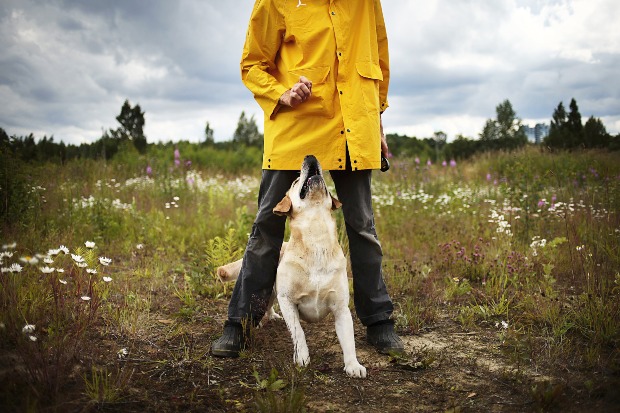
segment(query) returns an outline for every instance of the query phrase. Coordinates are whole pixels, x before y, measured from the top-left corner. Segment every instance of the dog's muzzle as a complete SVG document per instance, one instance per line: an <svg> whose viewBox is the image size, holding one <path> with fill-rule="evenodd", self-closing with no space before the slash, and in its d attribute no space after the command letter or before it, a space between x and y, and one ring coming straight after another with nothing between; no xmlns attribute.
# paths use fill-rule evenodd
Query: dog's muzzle
<svg viewBox="0 0 620 413"><path fill-rule="evenodd" d="M307 155L304 160L301 171L301 179L303 183L300 192L300 198L304 199L310 191L320 187L325 189L325 183L322 174L322 170L317 158L312 155Z"/></svg>

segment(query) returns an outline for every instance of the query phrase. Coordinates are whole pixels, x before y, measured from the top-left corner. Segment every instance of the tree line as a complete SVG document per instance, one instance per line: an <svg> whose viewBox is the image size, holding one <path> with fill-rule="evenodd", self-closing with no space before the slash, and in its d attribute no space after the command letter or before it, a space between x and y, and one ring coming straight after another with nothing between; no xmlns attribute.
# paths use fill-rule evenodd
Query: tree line
<svg viewBox="0 0 620 413"><path fill-rule="evenodd" d="M120 113L116 118L119 124L118 128L105 131L99 139L91 143L83 143L78 146L61 142L55 142L53 137L45 136L37 141L33 135L23 136L9 136L4 129L0 128L0 149L4 153L28 162L56 162L63 163L72 159L111 159L125 146L132 145L139 154L146 154L155 144L148 144L144 134L145 118L139 104L132 106L127 99L122 106ZM388 134L387 137L392 155L402 157L416 157L425 161L429 160L435 162L451 159L466 159L480 152L498 150L512 150L520 148L528 144L524 128L509 100L505 100L496 107L496 118L487 120L477 140L460 134L449 143L445 133L438 131L433 136L420 139L398 134ZM572 98L567 113L561 101L554 111L551 119L549 135L544 139L542 144L550 149L571 150L582 148L597 148L613 150L620 150L620 134L613 136L609 134L601 120L592 116L583 124L576 100ZM215 142L213 129L207 121L203 141L196 145L223 150L233 150L245 147L253 147L262 150L263 136L259 131L254 116L248 117L242 112L231 141Z"/></svg>

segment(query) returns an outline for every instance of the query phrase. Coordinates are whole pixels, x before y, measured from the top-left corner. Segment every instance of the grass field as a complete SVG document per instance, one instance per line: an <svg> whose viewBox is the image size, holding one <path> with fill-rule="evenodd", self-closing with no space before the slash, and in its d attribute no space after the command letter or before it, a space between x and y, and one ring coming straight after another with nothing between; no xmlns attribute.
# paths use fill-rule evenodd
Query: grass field
<svg viewBox="0 0 620 413"><path fill-rule="evenodd" d="M5 411L387 411L568 411L618 411L620 407L620 165L617 154L598 152L546 153L532 148L516 153L493 153L453 166L419 164L409 159L393 159L390 172L373 174L375 220L384 253L384 276L396 306L394 318L408 350L403 358L380 357L364 341L365 330L357 320L355 326L359 360L369 368L368 380L347 379L331 318L306 328L312 361L308 369L293 368L291 342L283 322L274 321L253 332L253 346L234 361L210 357L209 343L220 335L232 287L216 280L215 267L241 257L255 213L260 170L234 174L182 165L158 165L149 177L145 174L147 160L128 162L79 161L63 165L23 165L14 160L5 162L2 187L5 216L1 230L0 319L0 403ZM341 242L346 253L347 243L341 212L337 212Z"/></svg>

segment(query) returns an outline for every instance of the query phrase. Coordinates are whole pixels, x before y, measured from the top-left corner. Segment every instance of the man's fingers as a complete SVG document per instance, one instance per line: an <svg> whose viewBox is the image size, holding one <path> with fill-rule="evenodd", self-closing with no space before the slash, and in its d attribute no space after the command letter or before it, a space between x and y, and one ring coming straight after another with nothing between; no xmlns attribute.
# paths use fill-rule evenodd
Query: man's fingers
<svg viewBox="0 0 620 413"><path fill-rule="evenodd" d="M303 76L300 76L299 83L303 83L307 88L311 90L312 86L312 81L311 81L307 78Z"/></svg>
<svg viewBox="0 0 620 413"><path fill-rule="evenodd" d="M304 100L302 96L301 96L293 90L291 90L290 95L291 103L294 104L298 104L302 102Z"/></svg>
<svg viewBox="0 0 620 413"><path fill-rule="evenodd" d="M306 99L304 98L310 97L311 93L311 89L307 87L308 86L303 83L298 83L293 87L293 91L303 98Z"/></svg>
<svg viewBox="0 0 620 413"><path fill-rule="evenodd" d="M301 76L298 82L290 89L281 96L280 102L285 105L292 107L295 107L304 102L310 98L312 94L312 82L304 76Z"/></svg>

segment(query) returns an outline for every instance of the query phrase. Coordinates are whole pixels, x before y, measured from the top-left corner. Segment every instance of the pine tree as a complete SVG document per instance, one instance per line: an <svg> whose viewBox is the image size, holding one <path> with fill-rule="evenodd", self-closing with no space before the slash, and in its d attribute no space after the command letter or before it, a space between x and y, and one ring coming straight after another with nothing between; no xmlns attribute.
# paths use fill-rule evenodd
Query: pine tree
<svg viewBox="0 0 620 413"><path fill-rule="evenodd" d="M205 139L204 144L208 145L212 145L214 142L214 130L210 127L210 123L208 122L206 123L205 132Z"/></svg>
<svg viewBox="0 0 620 413"><path fill-rule="evenodd" d="M554 110L550 124L550 128L548 136L544 140L544 144L552 148L567 148L568 146L565 137L567 118L567 114L562 102L560 102L555 110Z"/></svg>
<svg viewBox="0 0 620 413"><path fill-rule="evenodd" d="M115 119L122 125L115 130L109 130L113 138L121 140L132 140L135 147L140 153L144 153L146 150L147 142L143 132L144 124L145 126L144 112L141 111L139 104L137 104L132 108L128 100L125 100L120 113Z"/></svg>
<svg viewBox="0 0 620 413"><path fill-rule="evenodd" d="M258 127L253 115L249 120L246 116L243 110L239 119L238 124L233 136L233 142L242 144L250 146L255 146L262 147L263 143L263 137L258 131Z"/></svg>
<svg viewBox="0 0 620 413"><path fill-rule="evenodd" d="M583 126L580 113L577 104L576 100L572 98L569 106L570 110L567 120L566 125L566 129L568 133L569 147L572 148L583 146L584 143Z"/></svg>
<svg viewBox="0 0 620 413"><path fill-rule="evenodd" d="M583 142L586 148L603 148L608 146L610 141L610 136L607 132L605 127L601 120L592 116L591 116L585 124L583 128Z"/></svg>

